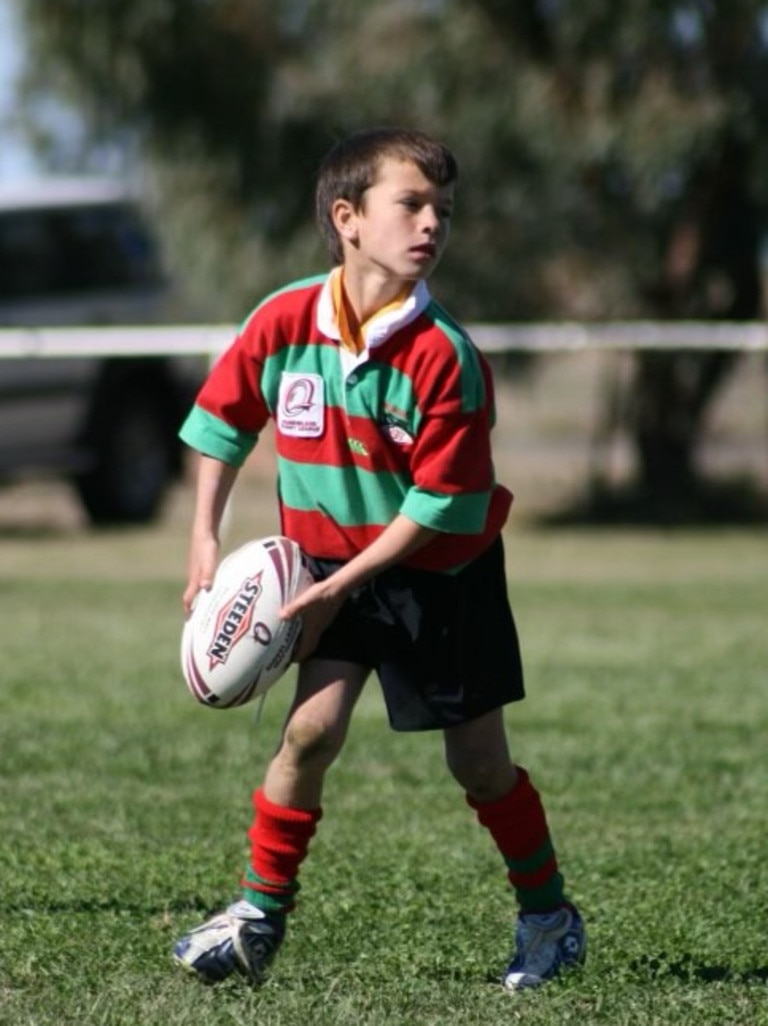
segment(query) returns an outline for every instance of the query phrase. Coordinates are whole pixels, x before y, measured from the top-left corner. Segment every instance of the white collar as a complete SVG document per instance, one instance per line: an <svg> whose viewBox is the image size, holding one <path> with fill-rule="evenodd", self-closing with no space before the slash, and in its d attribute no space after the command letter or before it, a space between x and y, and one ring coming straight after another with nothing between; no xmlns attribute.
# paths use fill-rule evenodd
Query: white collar
<svg viewBox="0 0 768 1026"><path fill-rule="evenodd" d="M409 296L399 305L394 308L386 309L381 314L375 314L364 324L362 331L366 349L372 349L386 342L393 334L413 321L424 311L431 301L431 296L425 282L419 279ZM317 326L324 336L340 341L340 334L334 308L332 293L332 280L334 275L341 272L341 268L334 268L324 282L318 301L317 314Z"/></svg>

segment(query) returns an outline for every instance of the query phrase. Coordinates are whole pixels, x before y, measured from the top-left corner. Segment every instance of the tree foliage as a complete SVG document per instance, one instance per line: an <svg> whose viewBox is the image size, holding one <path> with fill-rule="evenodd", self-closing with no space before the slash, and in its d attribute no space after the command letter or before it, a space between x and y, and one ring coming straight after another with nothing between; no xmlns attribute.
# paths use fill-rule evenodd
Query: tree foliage
<svg viewBox="0 0 768 1026"><path fill-rule="evenodd" d="M313 226L312 187L317 161L338 136L365 124L400 123L425 128L443 138L459 155L461 181L454 239L433 285L457 316L478 319L681 317L668 302L671 251L681 225L699 224L699 241L712 236L704 197L726 146L740 152L740 199L759 212L768 197L768 6L753 0L630 0L620 5L606 0L365 0L100 0L19 0L35 56L28 82L29 100L53 89L83 111L92 143L122 136L133 142L159 201L172 253L191 285L201 314L232 318L276 283L321 268L325 259ZM691 400L681 469L690 470L693 445L709 401L728 368L721 364ZM702 262L733 291L723 257L701 243L684 287L701 296ZM683 401L677 365L662 389L668 405ZM640 403L635 411L637 432L659 409ZM698 316L731 316L723 302L718 310L689 304ZM657 384L640 361L639 384L653 391ZM757 236L742 241L754 264Z"/></svg>
<svg viewBox="0 0 768 1026"><path fill-rule="evenodd" d="M755 32L763 7L747 0L724 4L643 0L621 6L598 0L573 5L553 0L367 0L366 5L346 0L146 0L19 0L28 16L38 91L53 86L79 106L97 139L130 129L171 207L194 200L230 213L211 215L213 225L243 225L243 236L258 239L246 278L231 269L242 262L237 252L219 256L238 285L225 298L241 303L240 288L252 293L296 259L300 265L319 257L307 244L313 174L319 158L336 136L362 124L398 122L428 127L456 148L463 170L457 248L442 277L460 315L513 318L566 315L629 316L643 311L642 286L658 272L659 242L689 179L727 127L760 144L766 55ZM201 228L196 245L211 244Z"/></svg>

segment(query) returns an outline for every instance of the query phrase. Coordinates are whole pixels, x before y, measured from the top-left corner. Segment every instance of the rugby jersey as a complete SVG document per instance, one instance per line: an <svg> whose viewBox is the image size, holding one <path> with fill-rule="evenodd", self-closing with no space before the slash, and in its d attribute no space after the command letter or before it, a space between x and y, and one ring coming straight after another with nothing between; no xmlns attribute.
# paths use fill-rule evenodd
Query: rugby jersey
<svg viewBox="0 0 768 1026"><path fill-rule="evenodd" d="M332 294L336 268L331 274L296 282L267 297L244 322L230 348L221 355L201 389L179 435L197 451L238 467L244 462L269 419L274 420L280 529L314 557L347 561L372 542L398 514L442 533L405 561L411 567L448 572L459 568L487 548L504 525L513 497L495 479L489 441L494 412L491 369L466 334L433 299L422 281L401 304L388 306L363 324L365 347L359 354L343 348Z"/></svg>

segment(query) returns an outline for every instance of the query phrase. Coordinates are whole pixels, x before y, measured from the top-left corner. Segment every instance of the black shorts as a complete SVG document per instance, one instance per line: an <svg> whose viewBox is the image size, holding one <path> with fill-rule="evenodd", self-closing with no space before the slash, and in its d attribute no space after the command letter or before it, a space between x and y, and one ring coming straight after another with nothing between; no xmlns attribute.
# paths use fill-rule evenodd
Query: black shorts
<svg viewBox="0 0 768 1026"><path fill-rule="evenodd" d="M485 552L453 576L398 566L385 571L352 593L322 637L311 657L349 661L375 670L380 680L392 729L400 731L426 730L456 726L524 696L523 675L517 633L507 594L503 544L500 537ZM341 565L336 561L309 558L309 566L316 579L325 579Z"/></svg>

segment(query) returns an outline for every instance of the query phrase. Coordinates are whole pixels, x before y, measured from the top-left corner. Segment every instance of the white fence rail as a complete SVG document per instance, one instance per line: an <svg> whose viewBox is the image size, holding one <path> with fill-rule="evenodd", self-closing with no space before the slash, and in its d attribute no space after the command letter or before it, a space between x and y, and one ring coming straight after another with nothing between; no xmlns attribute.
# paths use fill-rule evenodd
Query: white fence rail
<svg viewBox="0 0 768 1026"><path fill-rule="evenodd" d="M478 346L485 353L526 352L550 353L584 351L681 350L768 351L768 325L761 322L730 323L629 321L593 324L586 323L470 324L469 331ZM233 324L195 325L116 327L20 328L0 329L0 358L42 357L182 355L203 354L213 358L229 344L238 329Z"/></svg>

